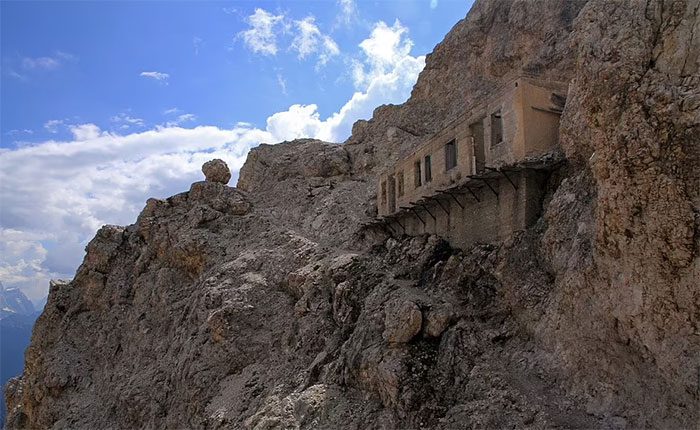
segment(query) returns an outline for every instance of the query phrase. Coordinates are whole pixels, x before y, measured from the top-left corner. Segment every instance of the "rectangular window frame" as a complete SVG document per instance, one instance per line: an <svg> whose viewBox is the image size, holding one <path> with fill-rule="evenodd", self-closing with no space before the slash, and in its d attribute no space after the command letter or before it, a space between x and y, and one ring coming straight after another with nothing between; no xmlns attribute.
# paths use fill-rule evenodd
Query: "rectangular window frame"
<svg viewBox="0 0 700 430"><path fill-rule="evenodd" d="M445 144L445 170L449 171L457 167L457 143L455 139L452 140Z"/></svg>
<svg viewBox="0 0 700 430"><path fill-rule="evenodd" d="M504 138L503 117L501 108L490 114L490 119L491 147L494 147L504 142Z"/></svg>
<svg viewBox="0 0 700 430"><path fill-rule="evenodd" d="M422 186L422 172L420 159L414 162L414 188L418 188Z"/></svg>
<svg viewBox="0 0 700 430"><path fill-rule="evenodd" d="M431 159L431 155L426 155L424 158L424 173L425 183L428 183L432 181L432 172Z"/></svg>
<svg viewBox="0 0 700 430"><path fill-rule="evenodd" d="M401 171L397 173L397 194L399 198L404 196L405 191L404 182L404 173L405 172Z"/></svg>

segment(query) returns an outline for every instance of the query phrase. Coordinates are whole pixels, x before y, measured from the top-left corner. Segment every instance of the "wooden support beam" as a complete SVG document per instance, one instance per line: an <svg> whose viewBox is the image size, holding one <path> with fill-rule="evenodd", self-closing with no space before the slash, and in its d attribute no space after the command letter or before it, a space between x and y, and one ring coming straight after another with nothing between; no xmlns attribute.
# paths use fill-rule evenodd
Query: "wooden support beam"
<svg viewBox="0 0 700 430"><path fill-rule="evenodd" d="M431 213L425 204L420 204L421 207L432 217L434 221L436 221L436 217Z"/></svg>
<svg viewBox="0 0 700 430"><path fill-rule="evenodd" d="M418 218L422 223L425 227L426 224L424 220L422 218L414 208L410 208L410 209Z"/></svg>
<svg viewBox="0 0 700 430"><path fill-rule="evenodd" d="M478 197L469 186L466 186L466 187L469 192L474 198L477 202L480 202L480 199Z"/></svg>
<svg viewBox="0 0 700 430"><path fill-rule="evenodd" d="M400 222L397 218L395 221L399 226L400 226L404 233L406 232L405 228Z"/></svg>
<svg viewBox="0 0 700 430"><path fill-rule="evenodd" d="M444 206L441 201L437 198L433 198L433 200L435 200L443 211L444 211L449 217L450 213Z"/></svg>
<svg viewBox="0 0 700 430"><path fill-rule="evenodd" d="M391 226L390 223L385 223L386 224L383 224L384 229L388 232L390 236L393 236L395 234L396 234L394 230Z"/></svg>
<svg viewBox="0 0 700 430"><path fill-rule="evenodd" d="M513 187L516 191L518 189L517 187L508 175L507 175L505 171L499 171L503 174Z"/></svg>
<svg viewBox="0 0 700 430"><path fill-rule="evenodd" d="M494 195L498 197L498 194L489 183L485 178L480 178L494 194Z"/></svg>
<svg viewBox="0 0 700 430"><path fill-rule="evenodd" d="M460 201L454 196L454 194L448 191L447 194L449 194L456 203L463 209L464 209L464 207Z"/></svg>
<svg viewBox="0 0 700 430"><path fill-rule="evenodd" d="M487 167L488 170L496 172L502 174L509 182L513 187L516 191L518 189L517 187L511 179L506 173L505 171L496 169L494 168Z"/></svg>

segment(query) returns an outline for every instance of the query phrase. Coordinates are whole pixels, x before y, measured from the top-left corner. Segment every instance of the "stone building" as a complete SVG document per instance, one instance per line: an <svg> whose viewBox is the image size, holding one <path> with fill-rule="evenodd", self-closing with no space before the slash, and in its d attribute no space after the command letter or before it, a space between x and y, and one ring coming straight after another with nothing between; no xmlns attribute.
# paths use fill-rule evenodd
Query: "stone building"
<svg viewBox="0 0 700 430"><path fill-rule="evenodd" d="M454 246L467 246L477 242L491 242L505 239L515 231L525 228L539 216L544 182L558 152L559 119L563 109L567 90L567 83L544 81L529 77L519 77L509 83L487 100L474 106L414 151L379 176L377 191L377 209L380 222L397 232L410 234L433 233L446 237Z"/></svg>

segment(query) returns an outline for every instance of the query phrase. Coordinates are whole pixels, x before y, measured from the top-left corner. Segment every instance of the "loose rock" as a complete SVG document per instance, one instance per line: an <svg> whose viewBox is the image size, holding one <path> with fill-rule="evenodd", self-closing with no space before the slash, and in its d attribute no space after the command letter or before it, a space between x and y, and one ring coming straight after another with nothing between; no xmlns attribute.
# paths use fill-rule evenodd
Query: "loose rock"
<svg viewBox="0 0 700 430"><path fill-rule="evenodd" d="M220 183L224 184L228 183L231 177L231 172L227 165L223 160L219 159L215 159L205 163L202 167L203 172L207 181Z"/></svg>

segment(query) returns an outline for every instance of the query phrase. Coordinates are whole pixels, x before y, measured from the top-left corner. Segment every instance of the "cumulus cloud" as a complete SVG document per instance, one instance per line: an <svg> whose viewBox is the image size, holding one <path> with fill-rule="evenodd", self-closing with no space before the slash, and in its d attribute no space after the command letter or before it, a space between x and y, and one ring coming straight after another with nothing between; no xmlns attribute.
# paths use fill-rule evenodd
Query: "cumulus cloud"
<svg viewBox="0 0 700 430"><path fill-rule="evenodd" d="M95 139L100 136L101 132L100 128L96 125L91 123L86 123L88 124L72 125L68 128L76 141L83 141L88 140Z"/></svg>
<svg viewBox="0 0 700 430"><path fill-rule="evenodd" d="M283 23L284 15L274 15L263 9L256 8L253 14L248 17L246 20L250 28L237 34L242 38L245 44L252 52L267 55L276 55L278 50L277 43L276 28Z"/></svg>
<svg viewBox="0 0 700 430"><path fill-rule="evenodd" d="M425 64L425 56L414 57L410 53L413 43L407 36L409 30L397 20L391 27L381 21L375 24L369 37L359 44L362 55L353 61L353 79L357 90L339 111L322 120L316 104L303 105L295 104L286 111L277 113L267 119L267 128L275 138L313 137L330 141L341 141L349 136L353 123L359 119L368 119L378 105L389 103L397 104L405 101L410 95L411 90Z"/></svg>
<svg viewBox="0 0 700 430"><path fill-rule="evenodd" d="M313 54L318 54L318 66L324 66L332 57L337 56L340 52L338 45L330 36L323 34L315 23L315 19L312 15L300 20L294 22L298 32L294 38L291 45L291 49L297 51L299 59L303 59Z"/></svg>
<svg viewBox="0 0 700 430"><path fill-rule="evenodd" d="M247 127L235 127L229 130L208 126L189 129L170 127L123 135L102 132L93 123L70 127L75 139L69 141L49 141L0 152L0 221L2 237L0 248L0 280L8 286L19 286L33 298L41 298L46 292L47 280L52 277L70 277L83 256L82 250L97 228L106 223L125 224L132 223L149 196L165 197L187 189L190 183L201 179L201 163L216 157L225 159L236 172L241 167L248 149L263 141L272 142L269 132Z"/></svg>
<svg viewBox="0 0 700 430"><path fill-rule="evenodd" d="M152 79L159 81L166 84L170 76L168 73L166 73L155 71L145 71L140 73L140 76Z"/></svg>
<svg viewBox="0 0 700 430"><path fill-rule="evenodd" d="M0 151L0 280L9 287L20 287L32 300L45 296L49 278L71 277L83 257L84 245L103 224L128 224L133 222L149 197L166 197L187 189L192 182L202 179L201 164L213 158L223 158L232 169L235 179L249 149L263 142L273 143L298 137L314 137L331 141L341 141L349 136L352 124L357 119L370 117L374 108L381 103L399 103L405 101L424 63L424 57L412 57L406 29L398 22L390 27L383 23L377 23L369 37L360 44L361 54L356 61L364 76L356 82L357 90L338 112L322 120L316 104L293 104L288 110L270 115L263 130L240 122L230 129L208 126L184 128L180 124L195 120L192 114L181 114L174 120L178 124L159 126L151 130L123 134L103 131L94 123L67 125L60 119L50 126L67 126L74 138L67 141L50 140ZM170 110L173 116L181 111Z"/></svg>

